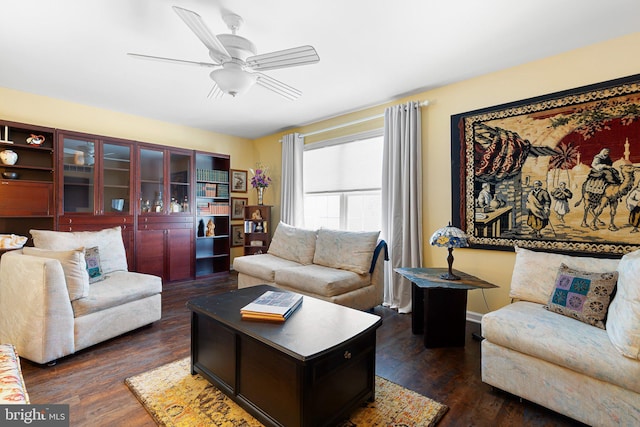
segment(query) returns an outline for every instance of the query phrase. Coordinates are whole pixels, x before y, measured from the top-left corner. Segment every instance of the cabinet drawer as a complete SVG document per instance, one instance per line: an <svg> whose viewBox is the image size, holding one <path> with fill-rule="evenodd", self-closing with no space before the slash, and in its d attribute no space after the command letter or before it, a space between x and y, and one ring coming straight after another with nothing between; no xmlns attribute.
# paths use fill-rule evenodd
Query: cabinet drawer
<svg viewBox="0 0 640 427"><path fill-rule="evenodd" d="M134 222L133 216L100 216L87 215L83 216L63 216L59 217L59 223L60 227L71 227L79 225L94 225L99 226L102 228L114 227L119 225L127 228L126 226L133 226Z"/></svg>
<svg viewBox="0 0 640 427"><path fill-rule="evenodd" d="M53 183L0 180L0 216L49 216L54 214L53 203Z"/></svg>
<svg viewBox="0 0 640 427"><path fill-rule="evenodd" d="M371 352L375 351L375 335L363 337L357 340L343 345L338 349L332 351L331 354L316 363L313 372L314 380L319 380L336 370L361 358Z"/></svg>
<svg viewBox="0 0 640 427"><path fill-rule="evenodd" d="M154 224L163 223L166 229L168 225L175 224L186 224L193 225L194 220L193 216L185 215L139 215L138 220L139 224Z"/></svg>
<svg viewBox="0 0 640 427"><path fill-rule="evenodd" d="M144 231L145 230L157 230L178 229L193 229L193 223L138 223L138 230Z"/></svg>

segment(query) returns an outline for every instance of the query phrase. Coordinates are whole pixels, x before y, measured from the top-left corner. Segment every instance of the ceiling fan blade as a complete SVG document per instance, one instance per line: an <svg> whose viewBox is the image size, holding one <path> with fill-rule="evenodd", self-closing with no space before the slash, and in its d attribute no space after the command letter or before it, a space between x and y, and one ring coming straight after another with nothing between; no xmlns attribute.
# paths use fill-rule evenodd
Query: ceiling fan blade
<svg viewBox="0 0 640 427"><path fill-rule="evenodd" d="M138 59L151 60L171 63L178 64L193 65L205 67L218 67L219 65L211 63L200 62L184 60L175 59L163 57L153 56L148 55L131 53L126 54L130 56Z"/></svg>
<svg viewBox="0 0 640 427"><path fill-rule="evenodd" d="M247 58L247 65L253 69L262 71L281 68L297 66L317 63L320 59L316 51L312 46L308 45L257 55Z"/></svg>
<svg viewBox="0 0 640 427"><path fill-rule="evenodd" d="M257 76L256 80L256 84L260 85L270 90L287 99L291 100L295 100L301 96L302 92L265 74L261 73L253 73Z"/></svg>
<svg viewBox="0 0 640 427"><path fill-rule="evenodd" d="M207 96L208 99L218 99L223 97L224 93L220 87L214 81L214 84Z"/></svg>
<svg viewBox="0 0 640 427"><path fill-rule="evenodd" d="M211 32L202 19L200 15L194 12L177 6L173 6L174 10L178 15L210 51L210 56L220 64L231 59L231 56L217 37Z"/></svg>

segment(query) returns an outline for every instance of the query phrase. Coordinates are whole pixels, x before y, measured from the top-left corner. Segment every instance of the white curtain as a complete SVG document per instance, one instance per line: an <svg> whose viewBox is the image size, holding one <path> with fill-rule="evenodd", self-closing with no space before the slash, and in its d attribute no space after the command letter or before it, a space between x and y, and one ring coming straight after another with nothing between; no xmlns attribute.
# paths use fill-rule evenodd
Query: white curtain
<svg viewBox="0 0 640 427"><path fill-rule="evenodd" d="M385 110L384 123L383 172L382 197L382 236L387 242L389 250L389 264L385 271L385 280L384 305L397 309L401 313L411 313L411 283L393 271L397 267L422 267L422 167L421 144L421 116L419 103L411 102L406 104L390 107Z"/></svg>
<svg viewBox="0 0 640 427"><path fill-rule="evenodd" d="M282 142L282 169L281 192L281 221L292 226L303 226L304 216L303 183L303 157L304 139L297 133L283 135Z"/></svg>

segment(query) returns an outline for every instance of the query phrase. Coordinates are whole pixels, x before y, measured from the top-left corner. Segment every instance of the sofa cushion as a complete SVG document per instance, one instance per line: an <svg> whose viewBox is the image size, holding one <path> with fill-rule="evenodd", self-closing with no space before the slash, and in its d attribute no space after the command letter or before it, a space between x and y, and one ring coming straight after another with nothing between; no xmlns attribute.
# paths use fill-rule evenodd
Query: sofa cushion
<svg viewBox="0 0 640 427"><path fill-rule="evenodd" d="M482 319L482 335L489 342L529 355L606 382L640 393L640 362L621 356L610 341L606 331L555 313L545 310L541 304L522 301L511 304L493 312L484 315Z"/></svg>
<svg viewBox="0 0 640 427"><path fill-rule="evenodd" d="M546 252L538 252L516 247L516 259L511 282L509 296L514 299L536 302L542 304L547 304L555 284L557 272L562 263L573 269L594 272L608 272L617 270L619 259L614 259L572 256Z"/></svg>
<svg viewBox="0 0 640 427"><path fill-rule="evenodd" d="M88 296L89 292L89 278L86 267L84 252L84 248L80 248L75 250L61 251L56 251L30 247L23 247L23 254L28 255L56 259L60 261L64 274L69 297L71 301Z"/></svg>
<svg viewBox="0 0 640 427"><path fill-rule="evenodd" d="M618 269L619 274L617 292L610 306L606 326L608 335L616 349L625 356L634 359L640 359L640 250L622 256Z"/></svg>
<svg viewBox="0 0 640 427"><path fill-rule="evenodd" d="M115 271L127 271L127 260L120 226L96 231L63 232L44 230L30 230L34 242L34 246L44 249L57 250L71 250L80 247L90 248L93 247L98 247L101 255L101 264L103 273L108 274Z"/></svg>
<svg viewBox="0 0 640 427"><path fill-rule="evenodd" d="M314 264L304 266L282 269L275 271L275 282L279 285L297 290L327 297L339 295L370 285L370 274L361 275L348 270L336 269Z"/></svg>
<svg viewBox="0 0 640 427"><path fill-rule="evenodd" d="M281 222L276 229L267 253L282 258L302 264L307 265L312 263L314 257L316 241L316 231L294 227Z"/></svg>
<svg viewBox="0 0 640 427"><path fill-rule="evenodd" d="M605 330L605 320L612 295L614 291L618 277L618 271L602 273L586 272L572 269L562 264L558 272L555 285L546 308L553 312L564 315Z"/></svg>
<svg viewBox="0 0 640 427"><path fill-rule="evenodd" d="M146 274L131 272L116 271L111 273L103 280L92 284L90 288L89 296L72 302L72 307L74 312L74 316L78 317L113 307L161 293L162 289L162 282L160 277Z"/></svg>
<svg viewBox="0 0 640 427"><path fill-rule="evenodd" d="M360 232L320 229L316 241L316 247L313 262L314 264L341 269L349 270L359 274L363 274L368 273L380 232Z"/></svg>
<svg viewBox="0 0 640 427"><path fill-rule="evenodd" d="M246 255L246 256L236 257L233 262L234 271L259 278L271 283L275 282L275 272L280 269L300 266L301 264L269 254Z"/></svg>

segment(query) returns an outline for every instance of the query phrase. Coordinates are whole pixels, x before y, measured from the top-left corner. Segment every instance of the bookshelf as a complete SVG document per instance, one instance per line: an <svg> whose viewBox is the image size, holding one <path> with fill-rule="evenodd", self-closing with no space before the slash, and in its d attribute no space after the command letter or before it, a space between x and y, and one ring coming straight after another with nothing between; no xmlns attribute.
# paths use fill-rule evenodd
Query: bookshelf
<svg viewBox="0 0 640 427"><path fill-rule="evenodd" d="M195 159L195 186L196 232L195 268L196 278L224 274L228 274L230 267L230 210L229 177L230 158L228 155L196 152Z"/></svg>
<svg viewBox="0 0 640 427"><path fill-rule="evenodd" d="M267 253L268 248L271 240L271 206L265 205L249 205L244 207L244 255Z"/></svg>

